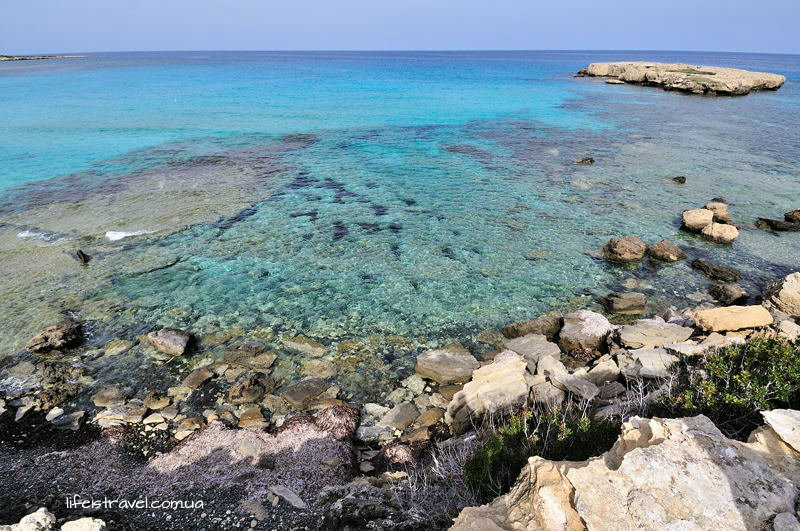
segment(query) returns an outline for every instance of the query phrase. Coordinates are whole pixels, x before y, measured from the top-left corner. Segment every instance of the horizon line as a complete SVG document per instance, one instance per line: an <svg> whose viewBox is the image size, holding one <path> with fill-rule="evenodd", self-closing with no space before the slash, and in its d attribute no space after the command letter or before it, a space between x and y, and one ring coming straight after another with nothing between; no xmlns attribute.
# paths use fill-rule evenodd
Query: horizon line
<svg viewBox="0 0 800 531"><path fill-rule="evenodd" d="M31 56L85 54L138 53L209 53L232 52L257 53L465 53L488 52L599 52L606 53L635 52L650 53L654 52L663 53L698 53L721 54L783 55L798 56L800 52L782 52L703 50L679 49L502 49L495 49L338 49L188 49L130 50L79 51L61 52L18 53L1 52L0 55L13 56Z"/></svg>

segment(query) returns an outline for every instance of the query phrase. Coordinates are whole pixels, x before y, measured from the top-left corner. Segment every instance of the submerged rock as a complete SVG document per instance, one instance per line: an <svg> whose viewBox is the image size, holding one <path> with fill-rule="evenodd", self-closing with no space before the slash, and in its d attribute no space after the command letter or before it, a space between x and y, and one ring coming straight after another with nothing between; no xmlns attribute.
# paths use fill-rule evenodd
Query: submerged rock
<svg viewBox="0 0 800 531"><path fill-rule="evenodd" d="M692 317L698 327L704 330L717 332L726 331L733 331L743 329L762 327L772 324L773 318L767 309L760 305L752 306L730 306L699 311L694 313Z"/></svg>
<svg viewBox="0 0 800 531"><path fill-rule="evenodd" d="M643 293L635 292L612 292L601 300L608 311L620 314L640 314L645 311L646 303L646 298Z"/></svg>
<svg viewBox="0 0 800 531"><path fill-rule="evenodd" d="M620 262L636 262L641 260L646 254L648 247L646 243L638 237L630 236L612 238L603 249L603 255L606 260Z"/></svg>
<svg viewBox="0 0 800 531"><path fill-rule="evenodd" d="M794 221L786 221L767 218L759 217L755 223L756 227L765 230L769 230L781 232L795 232L800 231L800 222Z"/></svg>
<svg viewBox="0 0 800 531"><path fill-rule="evenodd" d="M676 529L696 531L714 529L737 531L768 529L775 515L793 512L798 499L797 485L800 480L800 455L783 436L784 430L765 426L752 434L747 444L727 438L703 415L684 419L632 419L623 425L622 433L612 449L602 455L583 462L550 461L537 456L531 457L510 492L483 506L463 509L450 531L523 530L527 529L596 530L615 530L630 529L653 530ZM799 428L795 421L791 425L795 431Z"/></svg>
<svg viewBox="0 0 800 531"><path fill-rule="evenodd" d="M727 282L736 282L742 279L741 272L735 269L711 263L702 258L693 260L691 264L692 268L702 273L710 278Z"/></svg>
<svg viewBox="0 0 800 531"><path fill-rule="evenodd" d="M591 157L583 157L575 161L578 164L592 164L596 161Z"/></svg>
<svg viewBox="0 0 800 531"><path fill-rule="evenodd" d="M173 356L182 356L186 351L189 343L192 338L192 334L183 330L171 328L167 328L148 333L146 337L149 342L160 352Z"/></svg>
<svg viewBox="0 0 800 531"><path fill-rule="evenodd" d="M723 284L719 284L712 286L709 290L709 292L713 298L725 305L731 305L744 299L747 297L746 292L740 287L734 284L728 283Z"/></svg>
<svg viewBox="0 0 800 531"><path fill-rule="evenodd" d="M687 254L677 246L668 240L664 239L653 245L650 249L650 256L654 259L666 262L674 262L687 258Z"/></svg>
<svg viewBox="0 0 800 531"><path fill-rule="evenodd" d="M71 319L67 319L59 323L47 327L43 329L36 335L27 342L26 349L33 353L43 353L55 350L60 350L76 346L82 339L82 325L76 321Z"/></svg>
<svg viewBox="0 0 800 531"><path fill-rule="evenodd" d="M650 319L643 319L637 320L630 324L622 326L619 331L619 338L620 342L624 347L633 348L650 348L661 347L667 344L685 342L692 334L694 329L666 322L662 319L657 317Z"/></svg>
<svg viewBox="0 0 800 531"><path fill-rule="evenodd" d="M505 326L502 330L503 335L511 339L531 334L540 334L545 336L551 341L557 338L562 326L562 319L560 316L548 315L544 315L534 319L515 323Z"/></svg>

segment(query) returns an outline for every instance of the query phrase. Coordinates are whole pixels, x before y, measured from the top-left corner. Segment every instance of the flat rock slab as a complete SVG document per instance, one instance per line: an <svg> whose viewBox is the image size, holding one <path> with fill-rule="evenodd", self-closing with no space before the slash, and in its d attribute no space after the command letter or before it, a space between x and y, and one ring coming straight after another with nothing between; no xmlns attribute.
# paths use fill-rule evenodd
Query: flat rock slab
<svg viewBox="0 0 800 531"><path fill-rule="evenodd" d="M760 90L777 90L787 81L783 75L750 71L733 68L675 63L642 62L623 62L593 63L578 73L585 75L612 78L628 83L662 87L666 90L675 90L697 94L724 95L743 95Z"/></svg>
<svg viewBox="0 0 800 531"><path fill-rule="evenodd" d="M629 325L624 325L619 332L621 345L630 348L649 348L660 347L666 344L675 343L681 343L687 340L693 332L692 328L680 326L676 324L668 323L660 319L655 318L653 319L642 319L635 321Z"/></svg>
<svg viewBox="0 0 800 531"><path fill-rule="evenodd" d="M417 356L416 373L425 378L431 379L442 385L468 382L474 370L478 368L480 364L469 352L466 348L458 344L451 344L441 348L428 351Z"/></svg>
<svg viewBox="0 0 800 531"><path fill-rule="evenodd" d="M282 391L281 395L288 403L294 407L299 408L316 398L329 388L330 384L326 380L319 378L310 378L291 385Z"/></svg>
<svg viewBox="0 0 800 531"><path fill-rule="evenodd" d="M773 318L767 309L760 305L752 306L732 306L699 311L693 314L693 319L698 327L704 330L717 332L726 331L733 331L742 329L762 327L772 324Z"/></svg>
<svg viewBox="0 0 800 531"><path fill-rule="evenodd" d="M666 378L670 376L669 368L678 361L678 357L668 353L664 348L643 348L629 351L626 355L619 356L619 363L622 373L627 377L635 377L655 379L656 378Z"/></svg>
<svg viewBox="0 0 800 531"><path fill-rule="evenodd" d="M547 340L546 336L538 334L529 334L522 337L516 338L506 342L503 346L506 349L517 353L523 356L528 364L529 369L531 373L535 372L536 365L543 356L550 356L560 360L561 352L558 345Z"/></svg>
<svg viewBox="0 0 800 531"><path fill-rule="evenodd" d="M184 354L192 337L191 333L178 329L166 328L157 331L151 332L146 336L147 340L160 352L173 356L179 356Z"/></svg>

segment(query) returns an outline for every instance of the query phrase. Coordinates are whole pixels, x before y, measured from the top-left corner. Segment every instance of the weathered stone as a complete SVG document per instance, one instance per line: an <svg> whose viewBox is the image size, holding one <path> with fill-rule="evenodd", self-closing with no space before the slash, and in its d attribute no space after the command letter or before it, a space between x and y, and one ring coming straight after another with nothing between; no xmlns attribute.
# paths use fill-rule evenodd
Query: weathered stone
<svg viewBox="0 0 800 531"><path fill-rule="evenodd" d="M522 357L512 351L504 351L495 356L493 362L478 369L473 373L471 381L465 385L463 389L455 394L447 409L445 420L455 434L460 434L467 430L473 418L478 419L484 415L506 407L524 404L527 398L529 390L528 383L525 377L526 371L526 362Z"/></svg>
<svg viewBox="0 0 800 531"><path fill-rule="evenodd" d="M800 317L800 272L795 272L767 286L765 290L765 298L773 305L781 311L792 317Z"/></svg>
<svg viewBox="0 0 800 531"><path fill-rule="evenodd" d="M88 517L84 517L79 519L67 522L62 525L61 531L105 531L108 529L104 521L100 519Z"/></svg>
<svg viewBox="0 0 800 531"><path fill-rule="evenodd" d="M329 378L335 376L337 372L336 366L332 361L325 359L313 359L304 361L300 370L304 375L312 377L323 378Z"/></svg>
<svg viewBox="0 0 800 531"><path fill-rule="evenodd" d="M794 514L789 512L777 514L773 521L773 531L800 531L800 522Z"/></svg>
<svg viewBox="0 0 800 531"><path fill-rule="evenodd" d="M377 424L379 426L391 427L396 429L403 430L412 424L419 415L419 412L415 406L408 402L404 402L397 405L386 413Z"/></svg>
<svg viewBox="0 0 800 531"><path fill-rule="evenodd" d="M603 315L586 310L581 310L564 315L564 323L560 332L559 345L563 351L568 352L576 349L603 350L605 338L615 328Z"/></svg>
<svg viewBox="0 0 800 531"><path fill-rule="evenodd" d="M620 374L620 369L611 357L600 361L588 371L586 378L595 385L599 387L607 382L616 381Z"/></svg>
<svg viewBox="0 0 800 531"><path fill-rule="evenodd" d="M562 319L560 316L548 315L544 315L531 320L514 323L503 328L502 334L511 339L531 334L538 334L546 336L548 340L552 341L558 337L562 324Z"/></svg>
<svg viewBox="0 0 800 531"><path fill-rule="evenodd" d="M152 391L147 394L144 399L142 403L146 409L157 410L164 408L170 404L170 397L159 391Z"/></svg>
<svg viewBox="0 0 800 531"><path fill-rule="evenodd" d="M547 407L555 407L562 404L566 396L565 392L552 384L551 382L545 381L531 386L531 399L534 403L543 405Z"/></svg>
<svg viewBox="0 0 800 531"><path fill-rule="evenodd" d="M719 243L732 243L739 235L738 229L732 225L719 223L712 223L701 230L701 235L707 239Z"/></svg>
<svg viewBox="0 0 800 531"><path fill-rule="evenodd" d="M709 288L709 292L712 297L724 305L731 305L741 301L747 297L747 295L743 289L735 284L726 283L722 284L717 284Z"/></svg>
<svg viewBox="0 0 800 531"><path fill-rule="evenodd" d="M584 164L584 165L588 164L592 164L595 162L594 158L590 157L583 157L577 160L576 159L576 164Z"/></svg>
<svg viewBox="0 0 800 531"><path fill-rule="evenodd" d="M36 511L25 516L16 524L8 526L8 531L49 531L54 529L57 521L56 517L50 512L46 508L42 507ZM0 526L0 528L6 528L6 526Z"/></svg>
<svg viewBox="0 0 800 531"><path fill-rule="evenodd" d="M691 262L692 268L713 279L720 280L726 282L736 282L741 280L741 272L735 269L724 266L713 264L703 259L696 259Z"/></svg>
<svg viewBox="0 0 800 531"><path fill-rule="evenodd" d="M796 223L800 223L800 209L795 209L795 210L788 212L784 214L784 217L787 222Z"/></svg>
<svg viewBox="0 0 800 531"><path fill-rule="evenodd" d="M619 314L640 314L645 311L646 303L646 298L643 293L635 292L612 292L601 300L608 311Z"/></svg>
<svg viewBox="0 0 800 531"><path fill-rule="evenodd" d="M551 356L560 360L561 352L557 344L549 342L544 335L534 334L528 334L528 335L510 340L503 345L504 349L518 353L526 360L531 373L535 372L536 364L542 356Z"/></svg>
<svg viewBox="0 0 800 531"><path fill-rule="evenodd" d="M71 319L67 319L61 322L43 329L26 343L26 350L35 353L43 353L55 350L62 350L78 345L82 339L82 327L80 323Z"/></svg>
<svg viewBox="0 0 800 531"><path fill-rule="evenodd" d="M474 370L479 367L478 361L462 346L458 344L451 344L441 348L428 351L417 356L416 373L425 378L433 380L440 384L445 385L455 383L462 383L468 381Z"/></svg>
<svg viewBox="0 0 800 531"><path fill-rule="evenodd" d="M297 509L306 509L307 505L299 496L287 487L280 485L275 485L270 487L270 491L275 495L283 499Z"/></svg>
<svg viewBox="0 0 800 531"><path fill-rule="evenodd" d="M800 325L792 321L787 319L780 322L777 328L778 333L779 337L790 340L797 340L800 336Z"/></svg>
<svg viewBox="0 0 800 531"><path fill-rule="evenodd" d="M126 352L131 349L134 345L133 341L124 340L112 340L107 343L104 347L104 351L106 356L113 356L121 354Z"/></svg>
<svg viewBox="0 0 800 531"><path fill-rule="evenodd" d="M676 245L665 239L653 245L650 249L650 254L651 258L665 262L674 262L687 258L687 254Z"/></svg>
<svg viewBox="0 0 800 531"><path fill-rule="evenodd" d="M273 382L266 375L259 373L251 373L241 378L232 385L228 393L228 401L234 404L255 403L261 400L267 392L271 390L273 386Z"/></svg>
<svg viewBox="0 0 800 531"><path fill-rule="evenodd" d="M142 420L142 423L146 425L151 424L158 424L164 421L164 418L158 413L152 413L152 414L146 417Z"/></svg>
<svg viewBox="0 0 800 531"><path fill-rule="evenodd" d="M80 410L67 414L61 416L51 421L53 425L60 429L65 429L73 431L77 431L80 427L85 416L85 411Z"/></svg>
<svg viewBox="0 0 800 531"><path fill-rule="evenodd" d="M167 328L156 331L150 332L146 337L149 342L160 352L173 356L178 356L182 355L186 352L189 343L192 338L192 334L183 330L171 328Z"/></svg>
<svg viewBox="0 0 800 531"><path fill-rule="evenodd" d="M242 428L257 426L264 426L268 423L265 417L264 417L260 407L254 406L256 407L251 407L245 410L240 414L238 426Z"/></svg>
<svg viewBox="0 0 800 531"><path fill-rule="evenodd" d="M182 381L182 385L192 389L198 389L206 382L213 377L214 373L210 370L206 368L200 368L193 371Z"/></svg>
<svg viewBox="0 0 800 531"><path fill-rule="evenodd" d="M425 411L418 416L415 420L413 424L416 427L424 426L426 427L434 425L444 418L445 410L440 408L432 408Z"/></svg>
<svg viewBox="0 0 800 531"><path fill-rule="evenodd" d="M687 340L693 332L692 328L680 326L676 324L668 323L659 317L649 319L639 319L628 325L624 325L619 332L620 343L625 347L632 348L649 348L660 347L666 344L673 343L680 343Z"/></svg>
<svg viewBox="0 0 800 531"><path fill-rule="evenodd" d="M781 232L796 232L800 231L800 222L792 222L781 220L759 217L755 224L756 227L763 230L769 230Z"/></svg>
<svg viewBox="0 0 800 531"><path fill-rule="evenodd" d="M729 224L733 222L732 217L729 212L729 205L726 203L718 201L712 201L707 203L704 208L713 211L713 221L720 223Z"/></svg>
<svg viewBox="0 0 800 531"><path fill-rule="evenodd" d="M122 405L132 394L132 390L128 388L110 387L102 387L98 392L92 395L92 400L96 407L110 407Z"/></svg>
<svg viewBox="0 0 800 531"><path fill-rule="evenodd" d="M599 393L599 388L589 380L577 374L571 374L565 371L555 371L549 375L552 383L566 390L575 395L587 400L591 400Z"/></svg>
<svg viewBox="0 0 800 531"><path fill-rule="evenodd" d="M773 318L769 312L762 305L755 305L753 306L731 306L699 311L694 313L692 318L698 327L704 330L717 332L724 331L729 331L766 326L772 324Z"/></svg>
<svg viewBox="0 0 800 531"><path fill-rule="evenodd" d="M315 399L328 389L330 385L326 380L318 378L309 378L291 385L282 391L281 396L292 406L296 408L301 408Z"/></svg>
<svg viewBox="0 0 800 531"><path fill-rule="evenodd" d="M622 373L628 378L666 378L670 376L669 368L678 361L677 357L668 353L666 349L660 348L643 348L631 350L626 354L618 355L619 367Z"/></svg>
<svg viewBox="0 0 800 531"><path fill-rule="evenodd" d="M618 262L636 262L641 260L645 255L648 248L646 243L639 238L632 236L612 238L603 249L603 255L606 260Z"/></svg>
<svg viewBox="0 0 800 531"><path fill-rule="evenodd" d="M687 230L695 232L699 232L712 223L714 214L713 211L706 209L690 209L692 210L687 210L682 213L682 227Z"/></svg>
<svg viewBox="0 0 800 531"><path fill-rule="evenodd" d="M599 398L607 400L613 398L620 395L626 391L626 387L621 383L617 381L611 381L606 383L600 387Z"/></svg>
<svg viewBox="0 0 800 531"><path fill-rule="evenodd" d="M128 423L139 423L143 421L144 417L147 413L147 408L143 407L136 407L130 409L126 411L123 417L123 420Z"/></svg>
<svg viewBox="0 0 800 531"><path fill-rule="evenodd" d="M728 439L704 416L682 419L643 419L635 417L623 425L622 434L612 449L600 456L583 462L549 461L537 456L530 458L510 492L483 506L464 509L455 521L451 531L551 529L582 531L587 529L608 530L637 529L654 531L663 529L694 531L717 529L736 531L767 529L776 514L793 513L798 497L797 485L800 480L800 462L797 452L784 444L777 433L769 427L756 430L747 444Z"/></svg>

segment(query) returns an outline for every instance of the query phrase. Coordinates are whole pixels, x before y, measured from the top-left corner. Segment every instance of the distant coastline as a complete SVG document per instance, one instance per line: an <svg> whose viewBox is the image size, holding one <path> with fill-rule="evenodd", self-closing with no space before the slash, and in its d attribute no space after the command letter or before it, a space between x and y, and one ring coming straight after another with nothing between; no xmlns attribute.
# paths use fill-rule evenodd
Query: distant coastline
<svg viewBox="0 0 800 531"><path fill-rule="evenodd" d="M87 56L79 55L42 55L20 56L4 55L0 55L0 61L10 61L33 60L53 59L74 58L81 58Z"/></svg>

